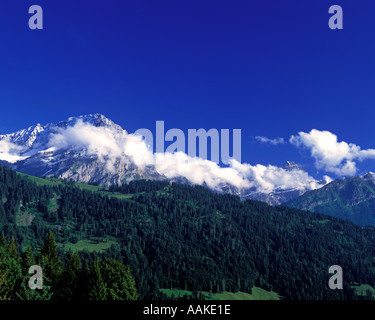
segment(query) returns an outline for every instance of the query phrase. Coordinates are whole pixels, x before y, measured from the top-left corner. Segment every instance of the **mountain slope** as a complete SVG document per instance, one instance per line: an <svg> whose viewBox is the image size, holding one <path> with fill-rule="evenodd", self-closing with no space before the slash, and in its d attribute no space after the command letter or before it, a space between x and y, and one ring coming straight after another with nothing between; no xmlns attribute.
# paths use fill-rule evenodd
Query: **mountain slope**
<svg viewBox="0 0 375 320"><path fill-rule="evenodd" d="M235 292L239 291L251 293L251 288L255 286L274 292L287 299L353 299L355 295L351 287L355 282L373 286L375 282L375 272L372 259L375 255L375 232L373 228L363 228L352 223L324 215L283 207L272 207L258 201L241 201L238 197L213 193L202 187L194 187L167 182L133 181L128 186L112 187L107 196L81 189L71 182L52 186L34 184L31 180L0 166L0 195L6 202L0 204L0 230L9 238L13 235L21 247L31 244L36 252L47 232L53 230L61 247L83 249L85 242L104 250L104 241L115 245L101 253L85 251L79 251L82 258L90 260L105 256L117 259L130 266L141 298L161 298L158 288L183 288L189 291ZM338 264L345 270L344 290L330 290L326 284L329 278L328 267ZM111 196L112 192L132 194L130 198L119 199ZM25 215L34 217L28 224L20 223L20 217Z"/></svg>
<svg viewBox="0 0 375 320"><path fill-rule="evenodd" d="M296 208L329 214L335 217L346 219L361 225L375 225L375 174L369 173L364 176L353 177L336 180L317 190L307 192L301 196L286 203L285 205Z"/></svg>

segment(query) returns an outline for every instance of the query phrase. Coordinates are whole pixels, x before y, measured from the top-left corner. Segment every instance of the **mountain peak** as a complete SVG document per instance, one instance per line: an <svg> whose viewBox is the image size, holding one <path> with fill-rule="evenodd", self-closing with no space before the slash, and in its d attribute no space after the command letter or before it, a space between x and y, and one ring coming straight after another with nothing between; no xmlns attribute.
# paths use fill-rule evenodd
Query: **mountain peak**
<svg viewBox="0 0 375 320"><path fill-rule="evenodd" d="M287 171L302 170L303 170L300 165L294 162L290 161L287 161L283 164L282 168Z"/></svg>
<svg viewBox="0 0 375 320"><path fill-rule="evenodd" d="M59 127L73 126L79 121L90 124L96 127L105 127L112 128L118 131L124 131L122 127L116 124L111 120L103 115L99 113L95 113L97 114L89 114L69 117L66 121L59 122L57 125Z"/></svg>
<svg viewBox="0 0 375 320"><path fill-rule="evenodd" d="M33 144L36 139L41 132L44 131L44 127L40 124L38 123L37 125L31 126L26 129L23 129L13 133L2 135L0 135L0 140L4 140L18 144L22 144L29 147Z"/></svg>
<svg viewBox="0 0 375 320"><path fill-rule="evenodd" d="M365 178L363 179L368 179L375 180L375 173L374 173L370 171L371 172L369 172L361 177Z"/></svg>
<svg viewBox="0 0 375 320"><path fill-rule="evenodd" d="M88 114L77 116L73 116L69 117L67 121L71 121L80 119L86 121L96 121L112 121L110 120L102 114L98 113L94 113L96 114Z"/></svg>
<svg viewBox="0 0 375 320"><path fill-rule="evenodd" d="M81 121L82 123L91 125L97 127L107 128L115 132L122 134L127 132L123 128L116 124L111 120L101 114L97 113L95 114L91 114L69 117L67 120L56 123L49 123L45 125L38 123L25 129L20 130L16 132L3 135L0 135L0 141L6 141L15 145L18 145L17 150L13 150L19 155L24 155L28 157L35 154L40 151L45 150L48 146L48 142L52 134L55 134L60 129L64 129L74 126Z"/></svg>

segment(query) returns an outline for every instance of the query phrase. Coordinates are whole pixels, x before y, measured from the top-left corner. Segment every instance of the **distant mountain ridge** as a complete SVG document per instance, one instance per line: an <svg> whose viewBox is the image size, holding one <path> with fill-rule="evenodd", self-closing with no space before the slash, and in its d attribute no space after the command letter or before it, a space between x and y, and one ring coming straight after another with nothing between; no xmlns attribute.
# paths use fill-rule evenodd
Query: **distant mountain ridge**
<svg viewBox="0 0 375 320"><path fill-rule="evenodd" d="M316 212L325 213L336 217L345 219L361 225L375 225L375 174L370 172L362 176L350 177L342 179L337 179L317 190L309 191L297 198L293 199L284 205L296 208Z"/></svg>

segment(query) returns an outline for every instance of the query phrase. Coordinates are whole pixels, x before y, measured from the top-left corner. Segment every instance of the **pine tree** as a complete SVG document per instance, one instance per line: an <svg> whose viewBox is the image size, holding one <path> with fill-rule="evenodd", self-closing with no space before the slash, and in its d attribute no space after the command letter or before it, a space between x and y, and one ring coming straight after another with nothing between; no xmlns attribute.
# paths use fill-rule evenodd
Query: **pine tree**
<svg viewBox="0 0 375 320"><path fill-rule="evenodd" d="M57 247L55 241L55 237L51 231L46 238L43 246L40 251L40 254L38 258L38 264L42 267L44 279L46 284L51 286L53 291L57 290L59 283L63 270L63 264L58 254Z"/></svg>
<svg viewBox="0 0 375 320"><path fill-rule="evenodd" d="M66 300L77 300L80 298L79 293L79 278L81 274L81 259L77 253L73 253L69 258L64 272L62 277L59 295L59 298Z"/></svg>
<svg viewBox="0 0 375 320"><path fill-rule="evenodd" d="M137 300L138 296L134 280L130 272L130 268L124 265L119 261L112 259L105 258L100 265L102 275L107 287L108 297L109 300Z"/></svg>
<svg viewBox="0 0 375 320"><path fill-rule="evenodd" d="M55 237L52 231L50 231L46 238L44 242L44 244L40 251L40 256L45 256L49 258L50 259L57 257L57 246L55 242Z"/></svg>
<svg viewBox="0 0 375 320"><path fill-rule="evenodd" d="M86 260L83 267L81 270L78 280L78 294L81 300L89 300L89 286L91 278L91 274L89 265L87 261Z"/></svg>
<svg viewBox="0 0 375 320"><path fill-rule="evenodd" d="M23 300L50 300L53 294L51 291L51 286L43 285L43 290L37 289L33 290L29 288L26 284L27 284L30 277L29 271L30 267L36 264L35 258L32 251L31 247L28 245L25 251L21 257L21 265L22 269L23 279L20 289L16 294L17 294L18 299ZM44 276L43 279L44 281Z"/></svg>
<svg viewBox="0 0 375 320"><path fill-rule="evenodd" d="M0 247L0 300L7 300L16 298L16 293L22 281L22 272L21 267L16 259L10 256L7 248Z"/></svg>
<svg viewBox="0 0 375 320"><path fill-rule="evenodd" d="M18 259L18 255L17 248L14 237L12 237L7 246L7 250L9 254L9 256L17 260Z"/></svg>
<svg viewBox="0 0 375 320"><path fill-rule="evenodd" d="M53 294L54 293L50 292L51 287L49 286L44 285L42 290L37 289L33 290L27 287L26 286L24 282L23 282L21 286L21 291L16 293L18 299L23 300L50 300Z"/></svg>
<svg viewBox="0 0 375 320"><path fill-rule="evenodd" d="M22 254L21 259L21 264L23 272L24 275L28 275L28 271L30 267L36 264L34 256L32 250L30 246L27 246L27 247L24 253Z"/></svg>
<svg viewBox="0 0 375 320"><path fill-rule="evenodd" d="M2 233L2 235L0 239L0 247L4 247L4 249L7 245L7 243L4 233Z"/></svg>
<svg viewBox="0 0 375 320"><path fill-rule="evenodd" d="M90 271L89 290L89 291L88 295L90 300L106 300L107 298L107 289L104 281L103 280L100 270L100 262L99 260L95 260L92 264Z"/></svg>

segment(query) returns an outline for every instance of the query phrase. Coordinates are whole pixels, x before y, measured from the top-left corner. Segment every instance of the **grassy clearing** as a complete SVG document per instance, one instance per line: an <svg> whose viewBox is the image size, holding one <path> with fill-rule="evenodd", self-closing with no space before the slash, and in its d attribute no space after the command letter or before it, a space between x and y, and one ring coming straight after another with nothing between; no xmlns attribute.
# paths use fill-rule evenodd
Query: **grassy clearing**
<svg viewBox="0 0 375 320"><path fill-rule="evenodd" d="M102 187L102 186L86 184L84 183L74 182L71 186L84 190L90 191L95 193L99 193L104 196L113 197L120 199L128 199L132 198L134 194L123 194L115 192L109 192L107 187ZM17 172L20 175L29 179L38 185L55 186L62 185L60 184L67 183L62 180L57 178L42 178L29 175L23 173ZM56 202L49 205L50 206L56 206Z"/></svg>
<svg viewBox="0 0 375 320"><path fill-rule="evenodd" d="M235 293L229 292L215 293L211 294L208 292L201 292L205 298L205 300L281 300L278 294L272 291L270 292L258 287L252 287L252 294L241 292L240 291ZM185 294L189 296L193 294L191 291L182 290L178 289L159 289L164 293L170 297L174 294L174 298L183 297Z"/></svg>
<svg viewBox="0 0 375 320"><path fill-rule="evenodd" d="M133 197L135 195L133 194L123 194L115 192L113 193L107 193L103 192L103 194L108 196L110 197L114 197L120 199L129 199Z"/></svg>
<svg viewBox="0 0 375 320"><path fill-rule="evenodd" d="M365 297L367 296L371 296L372 294L372 298L375 298L375 289L371 286L367 284L364 284L360 285L355 285L351 287L355 290L355 293L359 296Z"/></svg>
<svg viewBox="0 0 375 320"><path fill-rule="evenodd" d="M55 186L60 185L62 182L58 179L50 179L46 178L46 179L29 175L23 173L17 172L21 176L31 180L32 181L38 185Z"/></svg>
<svg viewBox="0 0 375 320"><path fill-rule="evenodd" d="M91 252L98 251L96 252L101 252L105 250L110 248L113 245L115 245L119 243L113 240L104 240L103 242L99 242L92 240L87 239L89 240L81 240L74 244L72 243L63 244L59 244L60 247L66 250L77 251L82 251L85 249Z"/></svg>
<svg viewBox="0 0 375 320"><path fill-rule="evenodd" d="M160 289L160 291L167 295L169 297L170 297L174 296L175 298L182 297L185 295L191 296L193 292L179 289Z"/></svg>
<svg viewBox="0 0 375 320"><path fill-rule="evenodd" d="M105 190L109 189L101 186L96 185L92 185L79 182L75 182L74 185L75 186L83 190L89 190L87 191L97 192L95 193Z"/></svg>
<svg viewBox="0 0 375 320"><path fill-rule="evenodd" d="M33 220L35 217L35 215L30 214L26 212L22 214L16 216L16 225L18 226L22 226L26 227L31 225Z"/></svg>
<svg viewBox="0 0 375 320"><path fill-rule="evenodd" d="M48 206L48 210L52 212L56 212L58 208L58 204L57 199L58 201L59 197L54 197L54 198L50 200Z"/></svg>
<svg viewBox="0 0 375 320"><path fill-rule="evenodd" d="M207 300L280 300L280 298L278 294L272 291L270 292L258 287L254 287L252 288L252 292L251 294L243 292L235 292L237 293L228 292L218 293L210 295L208 292L203 292L204 295L207 296Z"/></svg>

